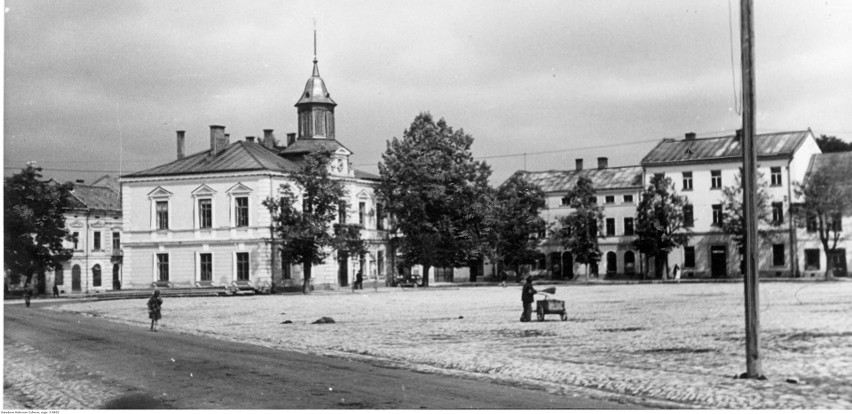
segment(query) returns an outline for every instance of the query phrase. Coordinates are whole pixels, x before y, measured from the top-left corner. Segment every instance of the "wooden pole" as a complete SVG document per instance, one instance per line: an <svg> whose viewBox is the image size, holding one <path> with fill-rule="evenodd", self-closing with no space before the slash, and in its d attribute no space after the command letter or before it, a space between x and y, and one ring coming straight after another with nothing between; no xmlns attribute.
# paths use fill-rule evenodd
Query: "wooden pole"
<svg viewBox="0 0 852 414"><path fill-rule="evenodd" d="M743 98L743 124L742 133L744 197L743 204L745 227L745 269L744 282L745 294L746 362L747 372L740 377L754 379L763 377L759 347L758 256L756 188L756 174L757 160L755 146L755 100L754 63L753 0L741 0L741 47Z"/></svg>

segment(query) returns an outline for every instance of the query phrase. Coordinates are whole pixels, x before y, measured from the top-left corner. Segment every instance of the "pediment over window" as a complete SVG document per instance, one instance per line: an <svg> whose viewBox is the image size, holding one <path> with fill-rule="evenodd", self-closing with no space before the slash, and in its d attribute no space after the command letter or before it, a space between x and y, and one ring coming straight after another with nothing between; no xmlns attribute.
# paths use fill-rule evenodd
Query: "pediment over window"
<svg viewBox="0 0 852 414"><path fill-rule="evenodd" d="M362 190L362 191L358 193L356 197L359 199L370 199L371 197L369 193L365 190Z"/></svg>
<svg viewBox="0 0 852 414"><path fill-rule="evenodd" d="M100 228L104 227L104 223L102 221L98 220L93 223L90 224L90 227L95 228Z"/></svg>
<svg viewBox="0 0 852 414"><path fill-rule="evenodd" d="M203 196L211 196L213 195L217 192L205 184L203 184L191 192L192 196L196 197Z"/></svg>
<svg viewBox="0 0 852 414"><path fill-rule="evenodd" d="M151 192L148 195L149 198L167 198L173 196L173 193L170 192L159 186L158 186Z"/></svg>
<svg viewBox="0 0 852 414"><path fill-rule="evenodd" d="M249 193L253 191L252 189L248 187L241 183L237 183L237 184L230 188L227 192L229 194Z"/></svg>
<svg viewBox="0 0 852 414"><path fill-rule="evenodd" d="M352 152L346 149L341 147L336 150L334 154L338 155L347 156L347 157L353 154L352 153Z"/></svg>
<svg viewBox="0 0 852 414"><path fill-rule="evenodd" d="M69 224L69 227L76 228L80 228L84 226L84 224L79 220L75 220Z"/></svg>

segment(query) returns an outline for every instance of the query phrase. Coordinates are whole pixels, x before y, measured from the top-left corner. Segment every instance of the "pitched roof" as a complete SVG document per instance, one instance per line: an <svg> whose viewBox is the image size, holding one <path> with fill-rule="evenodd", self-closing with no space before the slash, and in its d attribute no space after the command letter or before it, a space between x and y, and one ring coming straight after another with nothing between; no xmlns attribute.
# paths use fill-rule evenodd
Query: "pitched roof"
<svg viewBox="0 0 852 414"><path fill-rule="evenodd" d="M333 153L339 149L342 148L351 153L353 152L335 140L331 139L314 139L304 138L296 141L279 152L283 155L294 155L301 154L323 150L325 150Z"/></svg>
<svg viewBox="0 0 852 414"><path fill-rule="evenodd" d="M683 140L664 139L642 159L641 165L645 166L650 165L684 163L725 161L738 159L742 158L742 148L740 140L736 135L727 135L729 136ZM759 158L791 157L801 144L813 132L809 130L762 134L756 135L756 149Z"/></svg>
<svg viewBox="0 0 852 414"><path fill-rule="evenodd" d="M354 172L355 178L360 179L370 180L377 181L381 179L382 178L378 175L356 169Z"/></svg>
<svg viewBox="0 0 852 414"><path fill-rule="evenodd" d="M70 197L69 202L71 209L110 210L121 211L121 203L119 193L106 186L75 184Z"/></svg>
<svg viewBox="0 0 852 414"><path fill-rule="evenodd" d="M274 151L252 141L237 141L215 156L210 157L210 150L206 150L169 163L146 170L126 175L125 178L132 178L152 176L177 175L243 171L258 171L267 170L287 172L297 171L301 163L297 160L282 158Z"/></svg>
<svg viewBox="0 0 852 414"><path fill-rule="evenodd" d="M852 166L852 151L846 152L824 153L812 155L806 175L808 175L818 170L829 168L835 168L838 166ZM845 177L848 182L852 182L852 177Z"/></svg>
<svg viewBox="0 0 852 414"><path fill-rule="evenodd" d="M545 193L567 191L574 187L579 177L584 176L591 180L595 189L600 190L611 189L642 188L642 166L630 166L600 169L555 171L555 170L536 172L519 171L528 181L539 186Z"/></svg>

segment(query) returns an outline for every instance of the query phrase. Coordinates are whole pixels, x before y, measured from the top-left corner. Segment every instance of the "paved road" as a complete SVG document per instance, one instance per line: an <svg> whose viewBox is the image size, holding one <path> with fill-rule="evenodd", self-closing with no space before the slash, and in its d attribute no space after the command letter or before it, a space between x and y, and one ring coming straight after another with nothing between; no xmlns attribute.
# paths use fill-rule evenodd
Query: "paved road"
<svg viewBox="0 0 852 414"><path fill-rule="evenodd" d="M97 401L100 406L115 408L259 409L324 409L339 408L400 409L522 408L533 409L557 408L622 409L642 407L585 398L573 398L505 385L371 365L366 363L279 350L166 331L151 332L145 327L113 323L102 319L47 310L37 304L30 308L8 303L4 308L4 342L7 382L16 381L14 367L49 359L49 373L40 378L29 378L30 382L45 381L37 387L41 400L65 401L49 393L66 388L65 393L79 401ZM87 400L78 393L100 393ZM38 375L39 369L27 368L27 375ZM102 387L100 391L91 389L93 385Z"/></svg>

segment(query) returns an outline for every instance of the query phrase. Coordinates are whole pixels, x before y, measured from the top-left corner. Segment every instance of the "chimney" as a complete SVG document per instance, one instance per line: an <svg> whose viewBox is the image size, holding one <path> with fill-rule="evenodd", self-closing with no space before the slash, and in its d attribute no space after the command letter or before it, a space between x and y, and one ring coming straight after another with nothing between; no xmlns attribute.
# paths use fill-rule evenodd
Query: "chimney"
<svg viewBox="0 0 852 414"><path fill-rule="evenodd" d="M263 141L262 140L262 145L272 150L275 146L275 138L272 129L265 129L263 130L264 134Z"/></svg>
<svg viewBox="0 0 852 414"><path fill-rule="evenodd" d="M77 178L76 183L82 184L86 181L82 179L78 179Z"/></svg>
<svg viewBox="0 0 852 414"><path fill-rule="evenodd" d="M287 146L289 146L295 143L296 139L296 133L288 133L287 136Z"/></svg>
<svg viewBox="0 0 852 414"><path fill-rule="evenodd" d="M689 132L685 134L685 139L686 141L690 141L695 140L696 136L696 133L692 132Z"/></svg>
<svg viewBox="0 0 852 414"><path fill-rule="evenodd" d="M605 157L598 157L598 169L606 169L608 166L608 159Z"/></svg>
<svg viewBox="0 0 852 414"><path fill-rule="evenodd" d="M579 159L575 159L576 172L577 171L582 171L583 169L583 159L581 158L577 158Z"/></svg>
<svg viewBox="0 0 852 414"><path fill-rule="evenodd" d="M176 131L177 145L177 159L179 160L185 158L185 131L181 130Z"/></svg>
<svg viewBox="0 0 852 414"><path fill-rule="evenodd" d="M737 129L735 135L735 140L737 141L741 141L743 134L743 133L742 129Z"/></svg>
<svg viewBox="0 0 852 414"><path fill-rule="evenodd" d="M211 155L215 156L216 155L223 150L225 146L227 146L228 139L226 134L224 133L225 127L216 125L210 125L210 137Z"/></svg>
<svg viewBox="0 0 852 414"><path fill-rule="evenodd" d="M255 141L255 137L253 136L247 136L246 139L247 142L253 142Z"/></svg>

